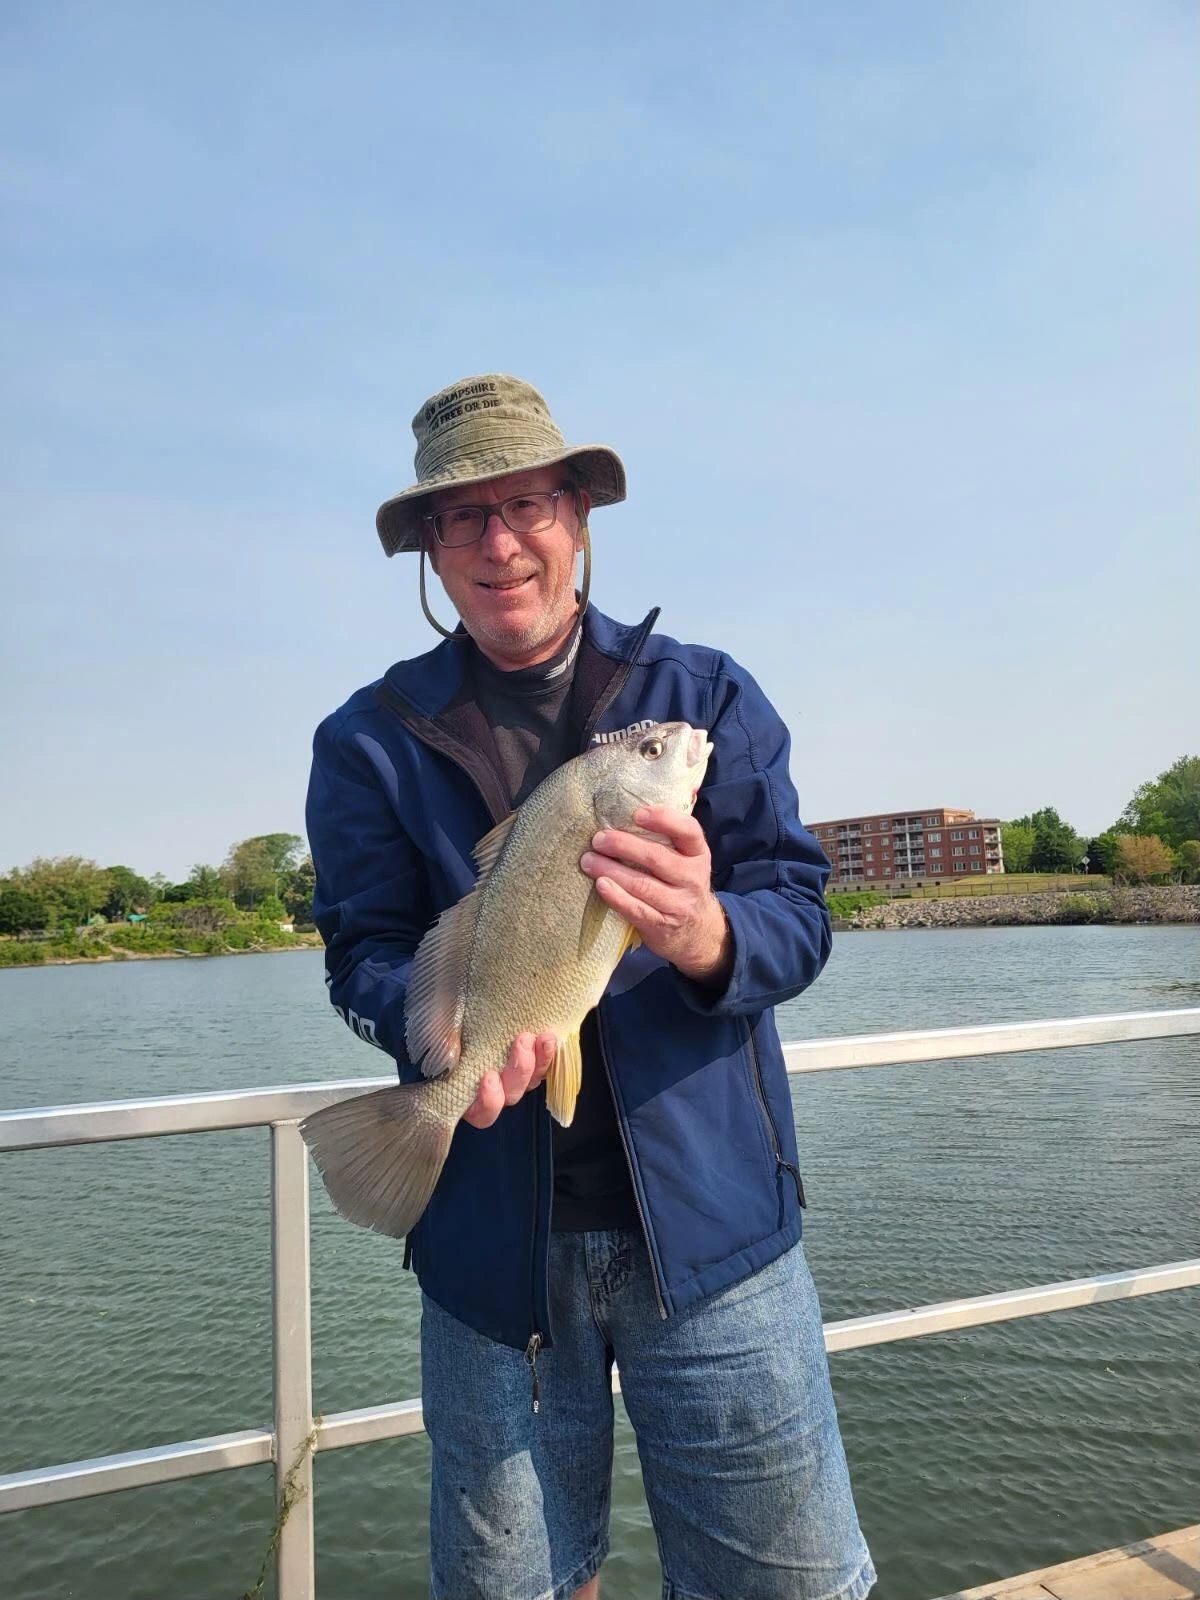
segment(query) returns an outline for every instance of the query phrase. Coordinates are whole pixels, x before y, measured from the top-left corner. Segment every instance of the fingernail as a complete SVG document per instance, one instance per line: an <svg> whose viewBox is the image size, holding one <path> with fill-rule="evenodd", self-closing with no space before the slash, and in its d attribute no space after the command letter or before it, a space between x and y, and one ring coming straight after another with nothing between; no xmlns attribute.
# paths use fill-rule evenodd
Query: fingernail
<svg viewBox="0 0 1200 1600"><path fill-rule="evenodd" d="M650 818L650 814L647 809L643 808L637 811L634 816L634 822L640 826L645 826L648 822Z"/></svg>
<svg viewBox="0 0 1200 1600"><path fill-rule="evenodd" d="M598 865L598 857L589 850L581 858L581 868L585 871L591 871Z"/></svg>
<svg viewBox="0 0 1200 1600"><path fill-rule="evenodd" d="M606 846L608 842L608 837L606 833L602 831L597 833L593 836L592 845L595 850L602 851Z"/></svg>

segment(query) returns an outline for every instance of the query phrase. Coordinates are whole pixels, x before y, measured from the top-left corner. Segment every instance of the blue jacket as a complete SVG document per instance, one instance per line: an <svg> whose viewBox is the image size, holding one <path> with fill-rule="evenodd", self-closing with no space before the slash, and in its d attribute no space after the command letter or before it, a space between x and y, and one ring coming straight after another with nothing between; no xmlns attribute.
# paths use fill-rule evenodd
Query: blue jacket
<svg viewBox="0 0 1200 1600"><path fill-rule="evenodd" d="M707 729L714 748L695 811L711 848L714 883L736 946L732 975L720 993L700 988L642 947L621 961L598 1008L599 1036L664 1316L669 1316L773 1261L800 1238L802 1200L789 1089L772 1010L816 979L829 953L831 929L822 891L829 867L820 847L798 820L786 728L753 679L726 656L651 632L657 611L636 627L618 624L589 608L575 671L573 705L580 709L579 748L651 722L682 720ZM404 1042L405 991L413 954L435 916L466 894L474 881L473 846L509 809L465 668L470 641L460 634L421 657L396 664L324 721L316 733L306 821L316 870L315 920L325 942L330 1000L355 1032L396 1059L402 1081L418 1078ZM552 1191L551 1126L542 1091L505 1110L489 1130L459 1123L442 1176L406 1250L424 1291L449 1313L490 1338L520 1349L552 1343L545 1284Z"/></svg>

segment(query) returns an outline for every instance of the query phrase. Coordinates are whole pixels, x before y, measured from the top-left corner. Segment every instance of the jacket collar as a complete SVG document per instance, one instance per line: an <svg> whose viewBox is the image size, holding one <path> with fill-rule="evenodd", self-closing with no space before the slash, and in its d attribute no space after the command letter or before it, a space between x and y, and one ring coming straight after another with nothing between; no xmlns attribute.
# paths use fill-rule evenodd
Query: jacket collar
<svg viewBox="0 0 1200 1600"><path fill-rule="evenodd" d="M472 645L461 625L455 635L421 656L395 663L384 675L384 682L425 718L436 718L453 703L465 680ZM607 617L590 603L583 619L583 644L616 663L633 662L639 646L658 616L658 608L654 608L640 624L624 624Z"/></svg>

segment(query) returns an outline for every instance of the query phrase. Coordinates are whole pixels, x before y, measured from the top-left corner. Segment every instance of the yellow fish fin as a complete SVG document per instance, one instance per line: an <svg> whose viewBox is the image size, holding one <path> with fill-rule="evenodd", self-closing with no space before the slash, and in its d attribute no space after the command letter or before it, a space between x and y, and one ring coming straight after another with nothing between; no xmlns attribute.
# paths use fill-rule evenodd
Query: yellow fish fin
<svg viewBox="0 0 1200 1600"><path fill-rule="evenodd" d="M559 1040L556 1055L545 1080L547 1106L552 1116L563 1126L569 1126L572 1121L581 1084L582 1067L579 1032L578 1028Z"/></svg>
<svg viewBox="0 0 1200 1600"><path fill-rule="evenodd" d="M617 913L607 906L593 886L586 902L581 923L578 947L578 956L581 961L587 960L605 928L609 917L620 920ZM640 937L631 924L625 924L625 934L616 956L618 961L626 954L640 946Z"/></svg>

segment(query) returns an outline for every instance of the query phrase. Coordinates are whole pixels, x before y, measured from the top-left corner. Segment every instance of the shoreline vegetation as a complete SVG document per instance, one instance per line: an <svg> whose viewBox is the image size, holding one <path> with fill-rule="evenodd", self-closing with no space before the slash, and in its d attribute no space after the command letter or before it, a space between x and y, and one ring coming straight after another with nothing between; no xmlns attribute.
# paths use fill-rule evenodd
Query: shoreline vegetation
<svg viewBox="0 0 1200 1600"><path fill-rule="evenodd" d="M206 933L124 927L89 928L73 934L42 940L0 939L0 970L46 966L189 958L323 948L320 935L314 928L286 932L273 923L241 924Z"/></svg>

